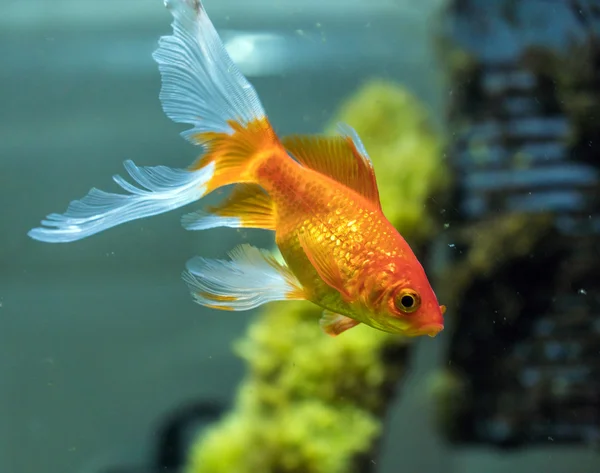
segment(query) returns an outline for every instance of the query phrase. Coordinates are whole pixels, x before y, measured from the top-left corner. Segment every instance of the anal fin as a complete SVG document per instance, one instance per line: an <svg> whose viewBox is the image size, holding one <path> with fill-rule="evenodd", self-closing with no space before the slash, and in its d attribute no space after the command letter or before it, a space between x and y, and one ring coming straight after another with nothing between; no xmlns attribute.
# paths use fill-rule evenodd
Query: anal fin
<svg viewBox="0 0 600 473"><path fill-rule="evenodd" d="M244 228L257 228L271 230L275 230L275 224L276 216L274 203L266 192L257 184L238 184L234 188L230 196L218 205L209 207L204 211L198 211L182 216L182 225L189 230L202 230L219 227Z"/></svg>
<svg viewBox="0 0 600 473"><path fill-rule="evenodd" d="M351 318L328 310L324 310L319 323L324 332L333 337L337 336L347 330L361 323Z"/></svg>
<svg viewBox="0 0 600 473"><path fill-rule="evenodd" d="M239 311L250 310L268 302L288 300L301 300L305 299L303 288L288 267L278 261L274 254L267 250L260 249L244 243L230 252L230 260L215 260L196 257L187 262L187 271L183 273L183 278L188 285L197 303L209 307L224 310Z"/></svg>

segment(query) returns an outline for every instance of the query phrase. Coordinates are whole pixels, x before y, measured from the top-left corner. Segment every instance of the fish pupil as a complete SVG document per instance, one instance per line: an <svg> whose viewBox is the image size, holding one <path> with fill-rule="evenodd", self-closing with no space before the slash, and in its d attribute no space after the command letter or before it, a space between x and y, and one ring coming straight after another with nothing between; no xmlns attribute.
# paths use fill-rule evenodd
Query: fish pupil
<svg viewBox="0 0 600 473"><path fill-rule="evenodd" d="M404 307L408 308L412 308L414 304L414 299L412 296L408 295L404 295L401 299L401 303Z"/></svg>

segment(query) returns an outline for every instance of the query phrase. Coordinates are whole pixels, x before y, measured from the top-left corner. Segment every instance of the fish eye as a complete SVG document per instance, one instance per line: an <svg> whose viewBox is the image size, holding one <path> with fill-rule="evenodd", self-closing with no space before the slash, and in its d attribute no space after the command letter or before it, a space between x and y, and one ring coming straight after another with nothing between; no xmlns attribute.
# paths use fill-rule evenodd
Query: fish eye
<svg viewBox="0 0 600 473"><path fill-rule="evenodd" d="M415 311L419 308L421 302L418 294L414 290L408 289L403 289L396 295L395 300L395 307L400 311L404 313L411 313Z"/></svg>

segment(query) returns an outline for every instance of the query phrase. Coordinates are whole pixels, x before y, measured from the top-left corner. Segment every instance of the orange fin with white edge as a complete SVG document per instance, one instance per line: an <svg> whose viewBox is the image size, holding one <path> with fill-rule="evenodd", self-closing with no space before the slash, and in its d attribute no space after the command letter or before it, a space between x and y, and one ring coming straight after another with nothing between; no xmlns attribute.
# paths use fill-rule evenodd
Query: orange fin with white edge
<svg viewBox="0 0 600 473"><path fill-rule="evenodd" d="M330 311L326 309L323 312L322 316L319 321L320 326L325 333L333 337L335 337L361 323L349 317Z"/></svg>
<svg viewBox="0 0 600 473"><path fill-rule="evenodd" d="M212 169L212 174L204 185L205 195L222 186L235 183L254 182L253 163L258 160L265 150L281 146L270 124L254 88L239 70L227 52L200 0L165 0L165 5L172 13L174 20L172 24L174 35L160 38L158 50L152 55L158 64L162 79L160 98L165 113L175 122L190 124L194 127L181 134L192 143L204 147L204 154L188 170L194 172L203 169Z"/></svg>
<svg viewBox="0 0 600 473"><path fill-rule="evenodd" d="M229 122L233 133L221 132L202 132L191 136L191 140L204 146L205 152L203 156L190 166L190 171L212 168L213 172L211 177L205 185L207 194L218 188L235 183L256 183L257 181L254 171L263 159L276 154L284 155L284 151L270 124L266 118L261 118L244 125L233 121Z"/></svg>
<svg viewBox="0 0 600 473"><path fill-rule="evenodd" d="M158 49L152 54L161 72L162 85L159 97L164 111L173 121L193 125L181 134L192 143L203 147L204 155L187 169L163 166L141 167L130 161L125 161L125 168L134 182L130 182L118 175L113 178L126 193L111 193L92 188L86 196L71 203L63 214L52 213L42 220L42 226L30 230L29 236L38 241L61 243L79 240L132 220L158 215L195 202L219 187L239 182L256 182L253 171L262 158L275 151L285 156L285 151L275 135L255 90L231 59L209 18L200 0L165 0L165 4L172 15L172 35L160 37Z"/></svg>
<svg viewBox="0 0 600 473"><path fill-rule="evenodd" d="M257 248L247 244L243 244L230 251L230 260L219 260L196 257L188 261L183 277L189 288L196 302L204 306L221 310L240 311L250 310L266 303L274 301L295 300L306 300L302 286L290 269L273 253L267 250Z"/></svg>
<svg viewBox="0 0 600 473"><path fill-rule="evenodd" d="M238 184L234 188L230 196L218 205L209 207L204 211L198 211L182 216L182 225L189 230L202 230L219 227L242 228L256 228L270 230L276 230L276 211L274 202L261 186L254 184Z"/></svg>
<svg viewBox="0 0 600 473"><path fill-rule="evenodd" d="M335 180L359 193L380 208L379 194L373 166L364 146L355 130L346 124L338 124L339 136L293 135L282 138L283 145L289 153L303 165L310 168Z"/></svg>
<svg viewBox="0 0 600 473"><path fill-rule="evenodd" d="M299 242L303 250L310 262L324 282L334 289L338 291L346 301L350 301L352 297L346 289L344 283L341 271L334 258L332 253L327 252L325 245L319 243L310 231L305 231L298 234Z"/></svg>

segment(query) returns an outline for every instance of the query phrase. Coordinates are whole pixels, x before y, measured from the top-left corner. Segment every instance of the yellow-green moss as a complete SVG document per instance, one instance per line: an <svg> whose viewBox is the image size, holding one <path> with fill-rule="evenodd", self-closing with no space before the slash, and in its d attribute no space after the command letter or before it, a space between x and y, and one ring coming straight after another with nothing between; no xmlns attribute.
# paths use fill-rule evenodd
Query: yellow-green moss
<svg viewBox="0 0 600 473"><path fill-rule="evenodd" d="M262 391L254 394L266 408L277 408L293 399L316 398L332 403L349 399L353 402L374 411L378 406L377 388L383 384L389 375L380 362L380 351L388 343L397 343L397 338L364 326L357 327L334 340L324 335L318 326L319 308L305 302L273 304L265 310L261 320L250 328L248 336L236 345L236 351L248 362L251 377L269 382ZM351 374L340 368L340 360L353 370ZM302 350L298 347L311 347Z"/></svg>
<svg viewBox="0 0 600 473"><path fill-rule="evenodd" d="M265 307L250 327L248 333L234 348L247 363L248 371L238 393L234 409L220 422L199 439L190 456L187 473L350 473L356 470L355 458L371 449L381 430L382 415L405 368L406 339L360 325L334 339L323 334L318 323L320 309L307 302L269 304ZM367 84L343 106L333 123L343 120L356 128L372 158L377 174L384 211L388 217L414 244L434 231L434 219L425 213L426 199L448 182L439 139L428 123L426 113L416 99L399 85L374 80Z"/></svg>
<svg viewBox="0 0 600 473"><path fill-rule="evenodd" d="M353 455L368 449L380 428L379 420L370 412L381 402L377 395L380 386L397 373L386 373L380 361L381 351L392 337L361 326L334 340L321 333L316 322L319 312L301 303L273 304L253 325L247 337L236 345L236 350L248 363L249 373L239 392L235 410L216 428L211 430L196 447L191 457L190 472L349 472Z"/></svg>

